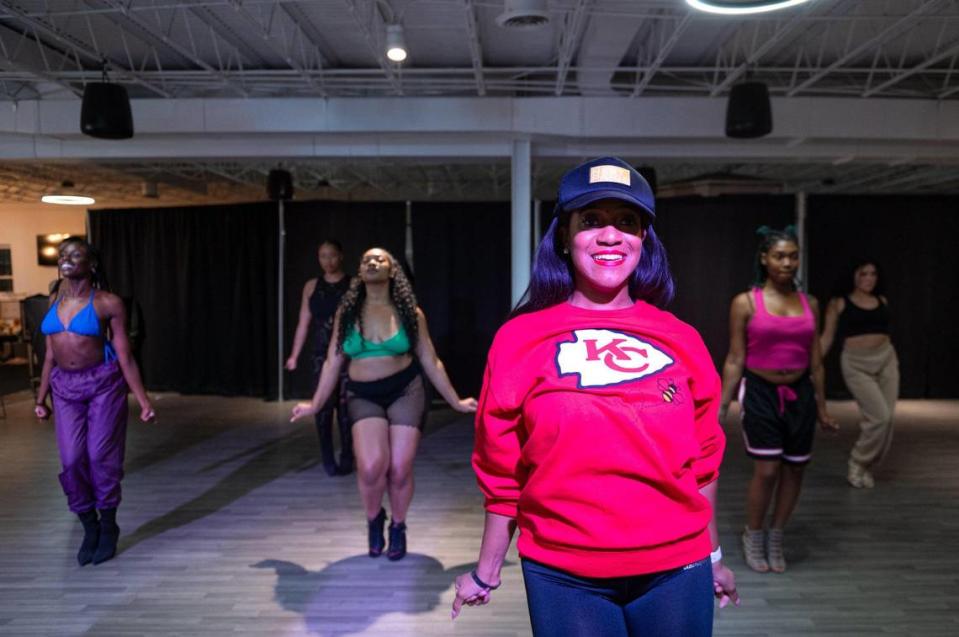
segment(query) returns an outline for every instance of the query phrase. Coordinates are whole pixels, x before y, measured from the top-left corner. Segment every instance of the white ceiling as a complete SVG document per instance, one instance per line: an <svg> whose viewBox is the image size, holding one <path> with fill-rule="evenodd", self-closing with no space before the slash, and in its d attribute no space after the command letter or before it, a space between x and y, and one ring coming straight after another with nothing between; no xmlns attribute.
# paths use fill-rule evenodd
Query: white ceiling
<svg viewBox="0 0 959 637"><path fill-rule="evenodd" d="M340 197L462 199L509 196L509 156L443 158L425 152L376 158L331 152L328 131L314 133L312 157L263 143L262 117L251 118L247 130L230 130L252 146L270 147L260 158L224 151L204 153L168 149L182 138L166 137L137 104L160 101L174 104L238 98L252 105L278 98L318 99L363 98L365 103L459 97L485 106L490 98L617 98L627 110L663 97L699 99L714 112L732 84L747 78L765 81L777 102L777 130L765 146L723 146L721 127L709 136L675 138L669 146L624 146L621 152L658 168L661 183L713 172L756 175L812 192L959 192L959 145L954 135L909 137L900 130L923 124L892 119L896 101L921 102L927 110L959 100L959 4L954 0L814 0L793 10L747 18L726 18L690 12L682 0L549 0L550 24L535 30L506 30L495 23L503 0L61 0L0 2L0 97L19 113L52 111L36 105L66 102L73 113L85 82L99 80L105 59L111 80L125 84L135 101L137 135L146 130L152 145L133 155L107 141L81 146L55 127L21 121L2 127L0 174L21 181L0 186L0 200L27 200L51 181L68 178L135 199L142 178L158 179L163 190L196 201L224 196L215 184L233 184L231 195L260 196L265 173L280 162L294 172L300 191ZM855 104L834 128L856 124L854 113L883 112L882 116L864 118L870 130L856 137L790 137L788 122L778 113L804 110L794 105L833 103L828 98L842 98ZM534 192L545 197L555 188L557 174L575 158L616 141L609 136L579 139L580 145L558 153L547 122L533 137ZM403 24L410 56L401 67L385 60L384 33L388 20ZM162 149L163 161L149 158L149 149ZM903 138L894 149L884 138ZM378 115L390 124L389 111ZM319 178L331 185L316 188Z"/></svg>

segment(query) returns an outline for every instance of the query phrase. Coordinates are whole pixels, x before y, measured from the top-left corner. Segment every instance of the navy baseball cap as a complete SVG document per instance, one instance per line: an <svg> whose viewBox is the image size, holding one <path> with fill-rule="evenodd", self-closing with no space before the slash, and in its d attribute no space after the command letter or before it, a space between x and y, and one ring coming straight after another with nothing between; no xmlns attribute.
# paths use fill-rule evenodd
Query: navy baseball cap
<svg viewBox="0 0 959 637"><path fill-rule="evenodd" d="M637 207L651 218L655 219L655 201L652 189L646 180L628 163L616 157L603 157L591 160L567 172L561 179L558 196L557 211L570 211L581 208L593 202L603 199L610 198L622 200Z"/></svg>

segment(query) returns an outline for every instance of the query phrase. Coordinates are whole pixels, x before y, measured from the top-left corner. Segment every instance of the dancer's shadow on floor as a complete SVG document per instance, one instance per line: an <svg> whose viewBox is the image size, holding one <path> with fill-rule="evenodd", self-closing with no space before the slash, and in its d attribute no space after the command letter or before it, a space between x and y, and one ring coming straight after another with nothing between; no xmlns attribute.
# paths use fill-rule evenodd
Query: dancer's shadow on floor
<svg viewBox="0 0 959 637"><path fill-rule="evenodd" d="M138 544L171 530L191 524L225 507L256 489L282 477L287 472L308 470L318 464L317 454L308 434L295 433L281 438L268 441L251 449L242 451L230 457L229 461L247 458L243 463L203 492L163 515L147 522L139 527L131 534L121 535L118 552L126 551ZM213 469L224 461L218 461L201 470L201 474Z"/></svg>
<svg viewBox="0 0 959 637"><path fill-rule="evenodd" d="M395 562L359 555L335 562L317 572L312 572L293 562L268 559L251 566L255 568L272 568L276 573L275 598L282 608L302 615L309 633L327 637L333 637L361 632L387 613L421 614L433 611L439 605L442 594L452 586L455 577L474 568L476 563L460 564L446 570L436 558L410 552L403 560Z"/></svg>

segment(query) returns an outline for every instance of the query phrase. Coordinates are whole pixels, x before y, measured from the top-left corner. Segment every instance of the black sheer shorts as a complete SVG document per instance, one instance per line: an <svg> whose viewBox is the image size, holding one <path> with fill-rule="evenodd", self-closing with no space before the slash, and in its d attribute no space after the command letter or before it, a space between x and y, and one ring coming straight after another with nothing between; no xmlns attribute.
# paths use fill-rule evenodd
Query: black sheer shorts
<svg viewBox="0 0 959 637"><path fill-rule="evenodd" d="M414 360L408 367L390 376L372 381L355 381L351 379L346 382L346 400L348 413L352 424L367 418L379 418L386 419L390 425L415 427L422 431L425 425L428 409L426 386L418 362Z"/></svg>

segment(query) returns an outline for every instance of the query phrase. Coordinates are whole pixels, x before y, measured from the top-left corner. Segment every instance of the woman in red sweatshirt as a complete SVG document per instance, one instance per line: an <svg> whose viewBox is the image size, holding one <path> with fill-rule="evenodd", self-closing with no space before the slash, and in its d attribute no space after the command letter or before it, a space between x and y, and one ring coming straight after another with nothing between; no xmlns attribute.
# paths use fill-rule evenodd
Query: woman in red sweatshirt
<svg viewBox="0 0 959 637"><path fill-rule="evenodd" d="M647 634L689 636L711 635L714 594L723 606L738 599L732 572L723 565L713 513L725 437L719 425L720 380L698 332L658 307L667 304L674 289L664 249L652 229L656 205L649 185L630 165L610 156L585 163L562 177L555 217L537 251L530 287L524 301L495 337L489 356L477 418L473 465L486 501L485 529L476 570L457 578L453 618L464 605L484 605L500 582L500 570L516 527L534 635L579 635L595 637Z"/></svg>

